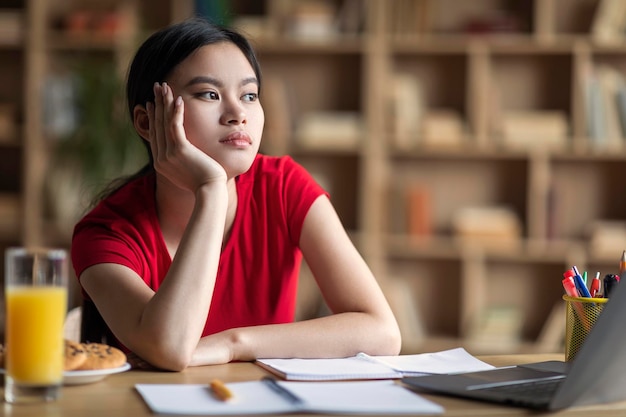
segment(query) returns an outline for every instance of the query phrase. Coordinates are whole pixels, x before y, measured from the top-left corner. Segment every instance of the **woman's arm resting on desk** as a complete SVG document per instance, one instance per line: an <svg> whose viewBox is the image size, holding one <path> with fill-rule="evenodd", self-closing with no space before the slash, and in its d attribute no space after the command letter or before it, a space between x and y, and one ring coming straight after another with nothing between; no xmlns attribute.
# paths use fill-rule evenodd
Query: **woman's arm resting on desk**
<svg viewBox="0 0 626 417"><path fill-rule="evenodd" d="M294 323L251 327L235 329L203 338L190 365L200 365L215 363L226 356L233 360L253 360L257 358L282 357L340 357L351 356L361 351L376 355L392 355L400 353L401 338L397 323L383 293L370 270L350 240L329 200L325 197L319 197L312 206L305 220L300 241L302 250L307 263L314 275L327 304L333 313L329 316Z"/></svg>

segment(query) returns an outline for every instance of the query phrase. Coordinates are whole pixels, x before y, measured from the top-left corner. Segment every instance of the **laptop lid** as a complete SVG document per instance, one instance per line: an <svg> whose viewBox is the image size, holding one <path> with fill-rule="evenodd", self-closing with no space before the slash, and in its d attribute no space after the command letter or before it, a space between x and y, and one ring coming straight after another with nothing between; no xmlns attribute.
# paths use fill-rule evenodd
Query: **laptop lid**
<svg viewBox="0 0 626 417"><path fill-rule="evenodd" d="M502 403L510 402L504 394L481 389L490 385L505 385L511 383L520 383L548 379L563 379L561 386L555 393L551 400L541 407L552 410L560 409L572 406L598 404L626 400L626 330L623 325L626 318L626 284L617 287L574 360L567 364L556 361L502 368L479 372L404 378L403 382L410 386L416 387L439 393Z"/></svg>

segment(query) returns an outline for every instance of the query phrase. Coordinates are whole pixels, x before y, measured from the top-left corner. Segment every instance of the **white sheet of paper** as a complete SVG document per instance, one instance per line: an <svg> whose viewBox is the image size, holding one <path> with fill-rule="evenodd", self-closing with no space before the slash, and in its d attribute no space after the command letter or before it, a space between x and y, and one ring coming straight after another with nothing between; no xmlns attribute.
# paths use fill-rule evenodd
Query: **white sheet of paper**
<svg viewBox="0 0 626 417"><path fill-rule="evenodd" d="M495 367L478 359L470 354L463 348L457 348L438 352L418 354L393 356L368 356L378 362L384 364L389 367L406 375L411 374L443 374L479 371L492 369Z"/></svg>
<svg viewBox="0 0 626 417"><path fill-rule="evenodd" d="M349 357L347 358L315 359L303 359L299 358L281 359L259 359L258 362L267 365L283 374L286 380L334 380L357 379L388 379L401 378L402 374L395 371L386 365L373 361L367 361L357 357Z"/></svg>
<svg viewBox="0 0 626 417"><path fill-rule="evenodd" d="M165 414L210 415L271 414L301 412L316 412L356 414L436 414L443 413L442 407L391 381L323 382L292 382L280 381L278 382L304 401L301 405L293 405L275 393L259 380L226 384L233 393L233 399L221 402L212 395L207 385L157 384L139 384L135 387L153 412Z"/></svg>
<svg viewBox="0 0 626 417"><path fill-rule="evenodd" d="M275 370L286 380L316 381L368 379L398 379L404 376L416 376L430 374L445 374L493 369L493 366L481 361L470 354L463 347L438 352L419 354L392 356L371 356L361 353L353 357L325 359L257 359L258 364L270 370Z"/></svg>

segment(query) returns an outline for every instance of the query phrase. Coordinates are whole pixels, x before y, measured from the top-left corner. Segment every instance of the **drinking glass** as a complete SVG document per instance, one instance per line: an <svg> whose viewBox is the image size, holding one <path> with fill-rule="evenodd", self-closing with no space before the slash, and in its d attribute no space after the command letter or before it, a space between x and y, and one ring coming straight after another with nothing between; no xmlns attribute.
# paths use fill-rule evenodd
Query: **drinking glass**
<svg viewBox="0 0 626 417"><path fill-rule="evenodd" d="M59 396L63 380L64 352L64 338L63 327L67 309L68 292L67 288L68 270L67 252L61 249L12 247L5 251L6 354L5 359L5 401L9 403L27 403L56 400Z"/></svg>

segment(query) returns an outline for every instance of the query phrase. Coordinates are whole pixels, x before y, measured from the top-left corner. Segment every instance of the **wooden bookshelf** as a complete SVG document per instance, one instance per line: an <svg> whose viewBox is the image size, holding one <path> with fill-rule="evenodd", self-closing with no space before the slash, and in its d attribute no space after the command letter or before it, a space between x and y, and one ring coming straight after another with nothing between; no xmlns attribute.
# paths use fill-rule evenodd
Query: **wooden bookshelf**
<svg viewBox="0 0 626 417"><path fill-rule="evenodd" d="M301 1L268 0L261 2L231 1L230 20L250 35L259 54L265 80L263 101L267 120L263 152L293 155L327 187L343 222L380 281L400 319L406 352L429 350L429 346L466 345L474 354L559 348L543 343L553 339L543 331L554 306L561 302L561 274L573 265L592 274L616 272L623 246L599 252L591 247L590 228L598 221L626 221L626 200L620 183L626 162L624 131L612 138L593 138L594 122L589 112L589 82L606 66L622 74L626 63L626 40L617 31L607 40L596 35L598 10L611 0L537 0L517 2L498 0L355 0ZM18 7L27 17L28 41L1 47L2 74L16 82L0 86L0 101L6 97L18 104L16 144L0 144L0 166L0 193L19 197L24 209L20 235L0 235L2 243L69 244L67 232L51 232L54 222L44 208L46 166L49 144L42 129L41 86L51 65L71 50L108 56L123 68L133 47L143 34L193 13L193 1L109 1L114 5L129 5L141 31L121 42L69 41L52 30L51 19L76 6L70 0L0 1L0 9ZM520 221L520 236L503 242L460 238L454 225L461 209L496 207L508 210ZM517 342L485 347L475 333L476 323L496 312L506 311L510 325L520 329ZM419 188L421 212L419 234L409 233L408 190ZM298 133L305 120L332 115L340 125L318 125L319 140L313 128L304 142ZM504 120L543 120L505 134ZM345 131L360 131L355 143ZM510 137L518 130L529 132L527 137ZM14 162L23 153L23 166ZM406 94L406 88L415 88L415 94ZM327 134L335 126L337 135Z"/></svg>

